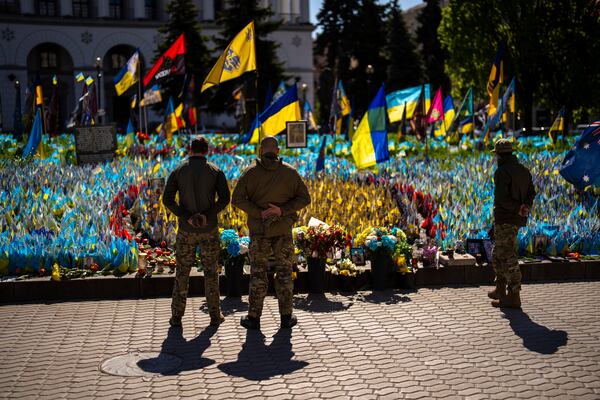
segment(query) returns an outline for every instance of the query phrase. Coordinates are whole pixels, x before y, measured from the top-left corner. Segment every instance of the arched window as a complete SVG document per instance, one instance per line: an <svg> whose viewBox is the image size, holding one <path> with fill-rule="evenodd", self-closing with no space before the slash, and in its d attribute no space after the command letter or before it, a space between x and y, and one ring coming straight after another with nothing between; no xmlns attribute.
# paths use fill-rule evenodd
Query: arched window
<svg viewBox="0 0 600 400"><path fill-rule="evenodd" d="M37 11L38 15L43 16L56 16L57 14L57 4L56 0L37 0Z"/></svg>
<svg viewBox="0 0 600 400"><path fill-rule="evenodd" d="M156 0L145 0L145 18L148 19L155 19L156 17Z"/></svg>
<svg viewBox="0 0 600 400"><path fill-rule="evenodd" d="M89 1L87 0L72 0L72 2L73 16L77 18L87 18L90 16L89 9Z"/></svg>
<svg viewBox="0 0 600 400"><path fill-rule="evenodd" d="M109 0L109 14L110 18L117 19L121 19L124 17L123 2L122 0Z"/></svg>
<svg viewBox="0 0 600 400"><path fill-rule="evenodd" d="M0 0L0 13L5 14L19 14L20 12L20 8L18 0Z"/></svg>

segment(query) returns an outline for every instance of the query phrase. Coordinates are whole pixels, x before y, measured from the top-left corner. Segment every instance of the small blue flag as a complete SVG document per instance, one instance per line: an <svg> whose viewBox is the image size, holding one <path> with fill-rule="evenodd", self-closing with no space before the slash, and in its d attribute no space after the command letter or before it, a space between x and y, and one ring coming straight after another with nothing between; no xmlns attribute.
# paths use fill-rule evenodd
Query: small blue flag
<svg viewBox="0 0 600 400"><path fill-rule="evenodd" d="M600 186L600 121L595 121L583 130L582 134L575 144L571 151L568 152L564 159L560 173L565 179L579 189L582 190L589 186Z"/></svg>
<svg viewBox="0 0 600 400"><path fill-rule="evenodd" d="M42 139L42 129L40 111L38 108L36 115L28 141L28 142L23 152L23 158L25 158L35 154L40 146Z"/></svg>

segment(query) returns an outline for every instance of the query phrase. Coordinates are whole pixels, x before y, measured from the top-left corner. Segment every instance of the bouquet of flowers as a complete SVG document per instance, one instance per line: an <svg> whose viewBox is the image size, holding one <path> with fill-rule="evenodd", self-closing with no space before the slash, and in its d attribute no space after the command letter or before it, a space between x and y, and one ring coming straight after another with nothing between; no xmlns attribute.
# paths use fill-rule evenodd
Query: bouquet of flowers
<svg viewBox="0 0 600 400"><path fill-rule="evenodd" d="M354 242L354 246L363 246L369 254L373 254L377 252L382 252L391 255L394 251L398 242L406 242L406 236L402 230L398 228L392 228L390 229L382 227L375 227L377 228L369 227L358 235Z"/></svg>
<svg viewBox="0 0 600 400"><path fill-rule="evenodd" d="M357 268L355 264L349 259L342 259L337 262L335 267L332 271L333 274L343 276L348 276L353 277L357 275Z"/></svg>
<svg viewBox="0 0 600 400"><path fill-rule="evenodd" d="M221 242L221 255L223 262L227 263L236 260L244 259L249 249L250 240L248 236L241 237L234 229L221 230L220 238Z"/></svg>
<svg viewBox="0 0 600 400"><path fill-rule="evenodd" d="M326 258L331 251L336 248L341 249L348 247L351 242L351 235L345 232L343 228L337 225L329 226L322 224L315 226L294 228L293 233L294 241L297 247L304 253L305 257Z"/></svg>
<svg viewBox="0 0 600 400"><path fill-rule="evenodd" d="M438 249L436 246L432 245L428 245L423 248L422 253L422 259L424 266L435 266L436 258Z"/></svg>
<svg viewBox="0 0 600 400"><path fill-rule="evenodd" d="M392 255L392 258L397 272L403 273L412 273L414 272L411 266L412 254L412 246L405 241L399 241Z"/></svg>

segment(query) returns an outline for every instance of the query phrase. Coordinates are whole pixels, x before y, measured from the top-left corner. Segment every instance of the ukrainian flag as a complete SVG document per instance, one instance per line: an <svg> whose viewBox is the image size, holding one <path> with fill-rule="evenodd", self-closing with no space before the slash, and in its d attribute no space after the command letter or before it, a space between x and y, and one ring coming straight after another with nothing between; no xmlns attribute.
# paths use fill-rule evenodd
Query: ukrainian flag
<svg viewBox="0 0 600 400"><path fill-rule="evenodd" d="M460 127L459 128L461 134L468 134L472 132L473 132L473 121L471 116L459 122Z"/></svg>
<svg viewBox="0 0 600 400"><path fill-rule="evenodd" d="M182 119L180 118L183 108L183 104L180 104L176 109L174 108L172 98L169 98L166 113L164 125L167 143L171 144L173 133L179 130L184 127Z"/></svg>
<svg viewBox="0 0 600 400"><path fill-rule="evenodd" d="M503 54L504 50L502 45L500 45L495 57L490 74L488 80L487 87L487 91L490 97L490 100L488 112L488 116L493 116L497 110L500 86L503 82Z"/></svg>
<svg viewBox="0 0 600 400"><path fill-rule="evenodd" d="M235 37L219 58L205 79L201 88L201 92L211 87L221 83L238 77L246 72L256 70L255 43L255 39L254 22L252 21Z"/></svg>
<svg viewBox="0 0 600 400"><path fill-rule="evenodd" d="M357 129L352 136L352 145L351 150L356 164L359 169L366 168L389 159L388 142L386 120L386 101L384 85L382 85L362 119Z"/></svg>
<svg viewBox="0 0 600 400"><path fill-rule="evenodd" d="M23 152L23 158L35 155L39 150L40 154L43 150L42 141L42 128L41 113L38 108L35 118L30 135L29 134L28 142Z"/></svg>
<svg viewBox="0 0 600 400"><path fill-rule="evenodd" d="M139 66L139 50L136 51L117 75L113 80L118 97L121 95L138 81L140 73Z"/></svg>
<svg viewBox="0 0 600 400"><path fill-rule="evenodd" d="M434 132L434 137L439 137L446 136L451 130L451 125L454 120L456 114L454 107L452 95L448 95L444 100L443 104L444 116L443 120L438 123Z"/></svg>
<svg viewBox="0 0 600 400"><path fill-rule="evenodd" d="M286 129L286 122L291 121L297 121L301 120L301 115L296 84L293 84L284 94L275 101L262 113L255 120L250 130L242 139L242 143L250 143L255 144L259 142L260 138L259 129L261 132L262 136L275 136Z"/></svg>
<svg viewBox="0 0 600 400"><path fill-rule="evenodd" d="M342 116L346 116L350 114L351 110L350 102L346 94L341 80L340 80L337 87L336 92L336 96L340 112Z"/></svg>
<svg viewBox="0 0 600 400"><path fill-rule="evenodd" d="M564 127L564 119L565 107L563 106L560 110L558 115L553 124L550 128L548 132L549 137L552 145L555 146L558 135L563 133Z"/></svg>
<svg viewBox="0 0 600 400"><path fill-rule="evenodd" d="M43 93L41 81L39 73L36 76L34 85L35 89L35 107L39 107L43 106Z"/></svg>
<svg viewBox="0 0 600 400"><path fill-rule="evenodd" d="M387 112L390 122L397 122L402 120L405 107L407 111L404 118L408 119L412 118L420 97L422 90L425 89L425 94L426 108L428 111L430 104L430 85L427 84L423 86L416 86L392 92L386 96L386 102L388 106Z"/></svg>

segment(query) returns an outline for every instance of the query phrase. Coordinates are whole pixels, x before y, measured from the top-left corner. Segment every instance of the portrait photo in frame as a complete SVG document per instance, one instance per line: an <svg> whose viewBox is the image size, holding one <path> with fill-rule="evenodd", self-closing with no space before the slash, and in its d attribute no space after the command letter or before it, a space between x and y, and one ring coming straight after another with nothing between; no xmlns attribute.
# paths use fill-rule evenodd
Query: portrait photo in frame
<svg viewBox="0 0 600 400"><path fill-rule="evenodd" d="M307 121L287 121L286 124L286 142L287 148L307 148Z"/></svg>

